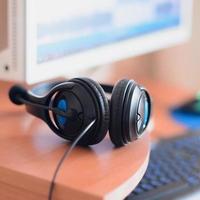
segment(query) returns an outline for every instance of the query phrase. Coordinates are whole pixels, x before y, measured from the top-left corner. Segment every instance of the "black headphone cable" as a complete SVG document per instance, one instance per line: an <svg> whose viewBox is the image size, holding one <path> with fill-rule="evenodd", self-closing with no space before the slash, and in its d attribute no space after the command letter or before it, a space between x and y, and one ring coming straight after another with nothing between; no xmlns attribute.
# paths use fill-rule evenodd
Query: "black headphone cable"
<svg viewBox="0 0 200 200"><path fill-rule="evenodd" d="M47 106L36 103L34 103L30 101L26 100L23 98L19 98L21 102L27 105L33 106L44 109L44 110L48 110L51 111L57 115L64 117L73 118L75 117L77 113L76 112L75 110L71 110L66 112L58 109L51 106Z"/></svg>
<svg viewBox="0 0 200 200"><path fill-rule="evenodd" d="M69 149L66 149L66 150L59 161L54 172L51 182L48 195L48 200L52 200L53 196L53 193L55 185L55 181L57 177L59 171L63 163L69 156L72 151L80 140L91 128L95 123L96 121L96 119L91 122L90 123L82 132L78 137L74 140Z"/></svg>

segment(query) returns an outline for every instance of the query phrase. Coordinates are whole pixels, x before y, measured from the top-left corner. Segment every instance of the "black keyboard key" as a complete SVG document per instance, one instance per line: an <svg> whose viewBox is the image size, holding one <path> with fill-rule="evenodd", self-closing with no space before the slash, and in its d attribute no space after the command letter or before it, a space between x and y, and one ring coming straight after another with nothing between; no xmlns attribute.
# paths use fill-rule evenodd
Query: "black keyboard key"
<svg viewBox="0 0 200 200"><path fill-rule="evenodd" d="M137 187L134 191L134 194L137 195L144 192L144 190L143 189L138 187L138 189Z"/></svg>
<svg viewBox="0 0 200 200"><path fill-rule="evenodd" d="M198 185L200 184L200 179L196 177L190 176L192 177L188 177L186 181L191 185L193 186Z"/></svg>

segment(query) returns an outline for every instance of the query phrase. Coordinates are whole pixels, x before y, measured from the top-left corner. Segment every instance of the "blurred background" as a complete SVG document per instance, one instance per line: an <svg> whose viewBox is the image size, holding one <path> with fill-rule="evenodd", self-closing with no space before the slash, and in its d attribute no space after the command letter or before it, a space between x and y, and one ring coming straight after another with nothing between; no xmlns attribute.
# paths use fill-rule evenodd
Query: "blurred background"
<svg viewBox="0 0 200 200"><path fill-rule="evenodd" d="M194 12L193 13L193 26L192 35L191 39L187 42L178 46L161 50L160 51L143 56L141 56L116 63L115 66L125 67L131 69L132 66L132 72L134 76L139 77L143 76L155 79L156 80L161 80L171 84L183 87L194 90L199 90L200 82L200 77L199 79L200 71L200 22L199 24L200 16L200 1L195 0L193 8Z"/></svg>

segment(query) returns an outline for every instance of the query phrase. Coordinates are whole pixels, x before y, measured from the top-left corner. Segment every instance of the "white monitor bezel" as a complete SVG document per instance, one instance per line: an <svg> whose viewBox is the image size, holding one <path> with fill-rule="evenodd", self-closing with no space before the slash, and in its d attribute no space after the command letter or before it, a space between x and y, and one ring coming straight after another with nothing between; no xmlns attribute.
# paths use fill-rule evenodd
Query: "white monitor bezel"
<svg viewBox="0 0 200 200"><path fill-rule="evenodd" d="M7 31L6 29L8 40L7 44L8 42L7 48L0 52L0 79L8 81L24 81L25 79L25 58L26 54L25 49L26 44L25 23L25 4L26 0L19 0L15 1L11 0L7 0ZM5 70L6 66L8 70ZM6 31L4 30L0 30L1 31Z"/></svg>
<svg viewBox="0 0 200 200"><path fill-rule="evenodd" d="M115 61L127 58L132 56L136 56L172 46L188 40L191 34L192 26L192 1L182 0L181 13L181 25L178 27L164 30L136 38L130 39L107 45L93 49L78 54L72 55L55 60L40 64L37 64L36 37L37 30L36 29L36 18L35 1L31 0L26 0L26 22L25 26L26 34L26 72L26 82L30 83L34 83L53 78L63 75L73 75L79 73L84 69L91 67L96 66L107 64Z"/></svg>

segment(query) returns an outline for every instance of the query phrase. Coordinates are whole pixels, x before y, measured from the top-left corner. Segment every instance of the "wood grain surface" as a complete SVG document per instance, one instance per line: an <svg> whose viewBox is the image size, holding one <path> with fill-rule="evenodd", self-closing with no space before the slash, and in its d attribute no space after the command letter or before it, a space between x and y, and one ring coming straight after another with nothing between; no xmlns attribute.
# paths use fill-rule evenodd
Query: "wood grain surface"
<svg viewBox="0 0 200 200"><path fill-rule="evenodd" d="M53 173L58 162L65 150L70 147L68 143L54 134L45 123L40 120L33 117L26 113L23 106L19 107L12 105L7 97L8 89L13 84L9 83L0 82L0 175L0 199L13 200L46 200ZM80 147L76 147L68 159L64 163L57 178L53 199L58 200L81 200L122 199L131 192L141 179L145 172L148 163L149 153L149 138L147 133L143 138L123 148L115 149L113 145L107 137L97 145L86 148Z"/></svg>

